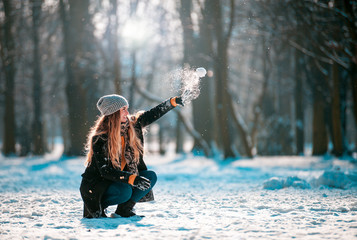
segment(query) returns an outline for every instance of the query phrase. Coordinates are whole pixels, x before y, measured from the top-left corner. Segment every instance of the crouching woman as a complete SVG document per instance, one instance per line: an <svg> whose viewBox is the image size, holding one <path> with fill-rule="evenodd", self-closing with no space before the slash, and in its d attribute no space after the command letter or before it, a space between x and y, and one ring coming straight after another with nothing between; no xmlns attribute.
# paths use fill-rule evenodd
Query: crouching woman
<svg viewBox="0 0 357 240"><path fill-rule="evenodd" d="M126 99L122 96L114 94L104 96L99 99L97 103L97 107L101 113L88 135L86 148L87 150L86 169L82 176L80 191L84 204L83 218L93 218L106 217L105 210L108 206L117 205L115 213L111 214L111 217L130 217L135 215L133 208L138 201L143 202L152 201L154 198L152 190L157 180L155 172L148 170L143 158L144 141L143 134L143 128L152 123L179 104L183 106L181 97L176 97L168 99L152 109L133 116L129 116L128 109L129 105Z"/></svg>

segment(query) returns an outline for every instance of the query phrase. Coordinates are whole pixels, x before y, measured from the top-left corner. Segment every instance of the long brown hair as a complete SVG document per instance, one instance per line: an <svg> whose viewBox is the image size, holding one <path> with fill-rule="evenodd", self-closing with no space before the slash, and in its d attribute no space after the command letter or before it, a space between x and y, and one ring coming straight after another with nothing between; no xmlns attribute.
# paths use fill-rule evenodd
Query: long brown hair
<svg viewBox="0 0 357 240"><path fill-rule="evenodd" d="M104 134L108 134L108 155L114 168L120 168L121 163L120 162L119 157L122 153L121 123L120 118L120 111L119 111L107 116L101 116L96 120L94 125L89 132L85 148L87 152L87 157L85 165L89 166L91 164L93 153L93 138L100 135ZM128 132L129 134L129 143L125 143L130 145L134 151L134 161L139 162L140 154L144 153L143 152L143 147L142 143L137 134L134 128L134 124L141 113L139 113L134 116L128 116L129 126Z"/></svg>

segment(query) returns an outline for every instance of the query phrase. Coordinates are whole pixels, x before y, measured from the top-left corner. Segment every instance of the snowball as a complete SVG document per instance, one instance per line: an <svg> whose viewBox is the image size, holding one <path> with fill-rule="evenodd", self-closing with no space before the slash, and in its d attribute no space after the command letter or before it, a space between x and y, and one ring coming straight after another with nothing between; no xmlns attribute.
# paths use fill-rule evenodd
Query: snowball
<svg viewBox="0 0 357 240"><path fill-rule="evenodd" d="M204 77L205 76L207 72L205 68L201 67L200 67L196 69L196 72L199 77Z"/></svg>

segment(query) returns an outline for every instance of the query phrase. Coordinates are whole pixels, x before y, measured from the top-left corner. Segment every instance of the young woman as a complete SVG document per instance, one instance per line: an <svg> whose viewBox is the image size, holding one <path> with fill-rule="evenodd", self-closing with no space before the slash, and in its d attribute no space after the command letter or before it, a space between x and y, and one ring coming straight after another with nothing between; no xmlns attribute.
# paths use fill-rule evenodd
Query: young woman
<svg viewBox="0 0 357 240"><path fill-rule="evenodd" d="M97 107L102 115L97 119L88 136L87 143L87 154L86 167L85 171L82 175L82 180L80 188L81 195L84 202L84 210L83 217L90 218L107 217L104 210L111 205L117 205L116 211L110 217L129 217L134 216L133 207L139 201L145 202L153 200L153 196L152 189L156 182L157 178L155 172L147 170L146 164L143 160L143 151L144 147L143 128L155 121L179 104L183 106L181 97L176 97L168 99L150 110L138 114L134 116L130 116L128 112L129 105L126 99L122 96L113 94L101 97L97 103Z"/></svg>

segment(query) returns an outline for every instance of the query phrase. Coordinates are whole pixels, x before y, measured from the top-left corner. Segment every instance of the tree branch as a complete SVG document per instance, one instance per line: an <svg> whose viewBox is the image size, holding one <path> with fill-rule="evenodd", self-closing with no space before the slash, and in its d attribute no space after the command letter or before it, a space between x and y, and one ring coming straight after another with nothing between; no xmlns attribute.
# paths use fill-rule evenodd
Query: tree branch
<svg viewBox="0 0 357 240"><path fill-rule="evenodd" d="M349 18L347 14L345 13L347 12L342 11L339 9L335 7L330 7L326 4L320 2L314 1L308 1L312 4L325 10L328 10L335 13L340 16L344 19L352 23L354 22L350 19Z"/></svg>
<svg viewBox="0 0 357 240"><path fill-rule="evenodd" d="M225 44L227 45L230 38L231 37L234 24L235 14L235 4L234 0L231 0L230 3L230 10L231 8L230 16L230 20L228 30L225 37Z"/></svg>
<svg viewBox="0 0 357 240"><path fill-rule="evenodd" d="M318 47L320 50L322 52L330 59L334 62L346 69L349 69L349 65L348 64L344 62L338 57L333 56L323 45L318 45Z"/></svg>
<svg viewBox="0 0 357 240"><path fill-rule="evenodd" d="M332 64L332 60L331 59L319 56L307 49L300 45L294 41L292 40L288 40L290 45L295 48L302 52L304 54L318 60L328 64Z"/></svg>
<svg viewBox="0 0 357 240"><path fill-rule="evenodd" d="M178 109L174 109L174 112L176 112L180 120L181 120L185 127L187 131L194 139L200 143L203 148L205 155L209 157L212 156L212 152L208 144L201 136L193 127L192 125L183 115ZM155 95L151 93L146 91L135 84L135 89L145 98L154 102L160 103L162 100L158 97Z"/></svg>
<svg viewBox="0 0 357 240"><path fill-rule="evenodd" d="M232 96L231 94L227 89L226 92L228 99L228 107L231 113L233 120L234 124L235 124L237 129L240 131L242 137L242 141L247 155L249 158L253 158L252 148L253 150L253 148L251 139L248 133L248 129L244 121L244 120L239 113L235 111L232 102Z"/></svg>

